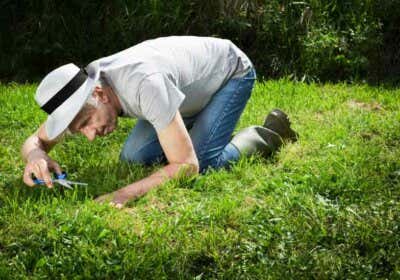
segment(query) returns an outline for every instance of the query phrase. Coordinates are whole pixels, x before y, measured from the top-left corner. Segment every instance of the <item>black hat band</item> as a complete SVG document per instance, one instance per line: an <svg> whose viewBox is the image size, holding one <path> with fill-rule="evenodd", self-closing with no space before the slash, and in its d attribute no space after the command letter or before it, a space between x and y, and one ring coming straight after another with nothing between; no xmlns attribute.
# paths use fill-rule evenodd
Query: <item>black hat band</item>
<svg viewBox="0 0 400 280"><path fill-rule="evenodd" d="M61 105L75 92L79 89L86 80L87 78L87 74L86 74L84 69L81 69L65 86L61 89L49 100L42 106L41 105L41 109L45 111L49 115Z"/></svg>

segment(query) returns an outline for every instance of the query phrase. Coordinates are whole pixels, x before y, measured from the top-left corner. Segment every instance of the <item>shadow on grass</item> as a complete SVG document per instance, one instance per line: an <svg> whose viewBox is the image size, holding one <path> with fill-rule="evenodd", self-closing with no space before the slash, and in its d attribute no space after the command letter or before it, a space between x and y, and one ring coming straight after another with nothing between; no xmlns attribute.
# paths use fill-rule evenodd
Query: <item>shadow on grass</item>
<svg viewBox="0 0 400 280"><path fill-rule="evenodd" d="M392 78L394 79L389 79L384 81L380 81L376 82L377 81L367 82L368 86L373 87L380 88L386 90L396 90L400 88L400 79L398 78Z"/></svg>

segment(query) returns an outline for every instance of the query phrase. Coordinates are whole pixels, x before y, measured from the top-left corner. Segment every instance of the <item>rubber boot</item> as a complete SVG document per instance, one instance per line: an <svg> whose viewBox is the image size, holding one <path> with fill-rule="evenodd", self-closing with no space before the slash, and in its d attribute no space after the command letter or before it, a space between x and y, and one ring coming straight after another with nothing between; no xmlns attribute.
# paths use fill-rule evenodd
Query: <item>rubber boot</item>
<svg viewBox="0 0 400 280"><path fill-rule="evenodd" d="M287 141L296 142L298 139L298 133L291 129L291 124L289 119L287 115L282 111L278 109L273 109L267 116L264 123L263 127L270 129L274 131L280 135L284 141L289 140Z"/></svg>
<svg viewBox="0 0 400 280"><path fill-rule="evenodd" d="M251 126L244 129L240 131L232 138L231 143L238 149L242 156L249 156L258 153L265 157L269 157L281 147L283 143L282 138L275 132L267 128L259 126Z"/></svg>

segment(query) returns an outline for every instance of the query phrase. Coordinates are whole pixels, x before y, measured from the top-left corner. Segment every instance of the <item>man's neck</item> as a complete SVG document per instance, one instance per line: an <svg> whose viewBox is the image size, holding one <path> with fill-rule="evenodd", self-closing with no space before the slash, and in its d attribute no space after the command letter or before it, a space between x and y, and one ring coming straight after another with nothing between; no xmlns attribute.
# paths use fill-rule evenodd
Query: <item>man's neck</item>
<svg viewBox="0 0 400 280"><path fill-rule="evenodd" d="M122 107L120 101L118 97L110 86L108 86L107 89L110 98L113 106L115 109L118 116L121 116L122 114Z"/></svg>

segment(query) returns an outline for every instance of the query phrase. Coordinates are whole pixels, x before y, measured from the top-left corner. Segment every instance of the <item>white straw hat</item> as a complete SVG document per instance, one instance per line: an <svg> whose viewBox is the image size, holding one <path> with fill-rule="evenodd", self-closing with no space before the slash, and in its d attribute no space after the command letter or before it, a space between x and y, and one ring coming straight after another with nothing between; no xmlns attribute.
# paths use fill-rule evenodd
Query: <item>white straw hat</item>
<svg viewBox="0 0 400 280"><path fill-rule="evenodd" d="M79 112L93 91L99 76L99 72L88 66L87 73L72 63L62 66L52 71L42 80L37 89L35 99L39 105L48 115L45 125L48 138L52 140L66 130L68 126Z"/></svg>

